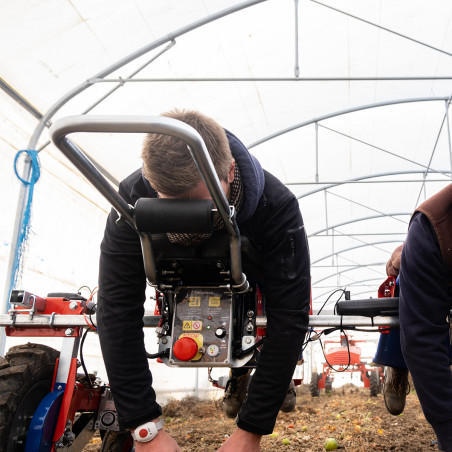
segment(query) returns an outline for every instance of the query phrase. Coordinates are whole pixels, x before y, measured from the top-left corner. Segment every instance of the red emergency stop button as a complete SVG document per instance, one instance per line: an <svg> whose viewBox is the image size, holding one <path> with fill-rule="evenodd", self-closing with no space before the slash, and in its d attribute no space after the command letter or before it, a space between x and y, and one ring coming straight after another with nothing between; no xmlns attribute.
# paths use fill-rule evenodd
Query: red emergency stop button
<svg viewBox="0 0 452 452"><path fill-rule="evenodd" d="M194 358L198 352L198 345L195 340L189 337L182 337L174 343L173 348L173 353L176 358L181 361L188 361Z"/></svg>

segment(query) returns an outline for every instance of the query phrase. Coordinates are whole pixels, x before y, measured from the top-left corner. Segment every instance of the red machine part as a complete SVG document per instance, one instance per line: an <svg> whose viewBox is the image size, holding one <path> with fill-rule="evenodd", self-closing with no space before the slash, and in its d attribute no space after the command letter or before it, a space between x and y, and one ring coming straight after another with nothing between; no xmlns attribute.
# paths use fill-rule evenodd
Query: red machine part
<svg viewBox="0 0 452 452"><path fill-rule="evenodd" d="M76 412L85 411L95 411L99 406L101 395L105 388L99 387L91 388L77 381L74 387L74 392L71 401L67 416L67 419L74 421L75 416Z"/></svg>
<svg viewBox="0 0 452 452"><path fill-rule="evenodd" d="M378 290L378 298L389 297L394 297L395 290L396 286L396 278L393 276L389 276L380 286Z"/></svg>
<svg viewBox="0 0 452 452"><path fill-rule="evenodd" d="M66 298L49 297L45 298L40 297L36 297L37 303L35 306L37 312L41 315L81 315L85 313L85 308L80 300L70 300ZM5 326L5 332L7 336L28 337L78 337L80 334L80 327L71 328L72 333L68 335L68 327L62 327L46 328L29 326L25 327ZM10 311L14 316L23 315L29 315L30 311L28 307L15 305L14 310Z"/></svg>
<svg viewBox="0 0 452 452"><path fill-rule="evenodd" d="M257 316L262 316L264 315L263 302L263 297L259 287L257 287L256 294L256 312ZM266 329L261 327L257 327L256 330L256 340L259 340L266 335L265 334Z"/></svg>
<svg viewBox="0 0 452 452"><path fill-rule="evenodd" d="M190 337L182 337L175 342L173 346L173 353L176 358L181 361L189 361L195 357L198 352L198 345L194 339Z"/></svg>
<svg viewBox="0 0 452 452"><path fill-rule="evenodd" d="M336 347L330 347L325 353L326 361L323 365L323 371L321 377L318 382L318 388L321 389L325 388L325 384L328 378L331 381L333 377L332 374L334 371L347 372L360 372L365 389L370 387L369 372L375 371L377 368L369 367L366 363L361 361L361 348L355 345L359 342L366 342L366 341L347 338L343 333L339 341L327 341L324 343L337 344L339 345ZM336 366L336 369L332 369L331 366Z"/></svg>

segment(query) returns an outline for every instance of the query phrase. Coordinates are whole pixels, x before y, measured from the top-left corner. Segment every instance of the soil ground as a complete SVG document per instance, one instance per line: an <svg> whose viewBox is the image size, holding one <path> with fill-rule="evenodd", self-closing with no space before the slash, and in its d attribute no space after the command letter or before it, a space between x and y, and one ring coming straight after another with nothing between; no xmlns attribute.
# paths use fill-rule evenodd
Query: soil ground
<svg viewBox="0 0 452 452"><path fill-rule="evenodd" d="M382 393L375 397L369 397L369 390L348 384L327 394L322 390L319 397L312 398L308 387L304 385L297 388L297 405L294 412L279 414L273 434L264 437L261 444L262 452L296 451L313 452L325 451L325 440L331 437L336 439L339 445L339 449L347 452L376 451L420 452L437 450L435 434L423 415L417 396L413 391L408 396L404 412L398 416L392 416L386 411ZM223 416L219 400L202 400L190 397L179 401L170 401L164 408L165 429L174 437L184 452L215 452L234 430L236 422ZM99 452L101 439L97 436L84 448L82 452ZM289 440L289 444L283 444L284 439Z"/></svg>

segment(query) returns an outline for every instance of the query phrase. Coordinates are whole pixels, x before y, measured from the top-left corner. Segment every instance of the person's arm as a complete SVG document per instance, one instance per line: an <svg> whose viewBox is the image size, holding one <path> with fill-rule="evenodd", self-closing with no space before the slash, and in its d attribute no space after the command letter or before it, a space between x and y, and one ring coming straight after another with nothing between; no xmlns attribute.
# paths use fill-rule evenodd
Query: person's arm
<svg viewBox="0 0 452 452"><path fill-rule="evenodd" d="M99 337L103 356L121 428L132 428L161 415L161 408L156 402L155 392L152 387L152 379L145 350L142 318L144 313L145 289L146 285L141 248L138 234L127 224L116 226L117 214L113 209L108 218L104 237L101 248L99 275L99 303L97 315ZM121 185L120 194L128 201L128 191Z"/></svg>
<svg viewBox="0 0 452 452"><path fill-rule="evenodd" d="M412 376L425 416L434 429L442 450L452 450L452 376L449 365L449 326L445 319L451 308L452 295L447 283L447 273L433 228L427 218L422 214L417 214L413 219L403 248L400 271L400 313L401 341L404 357Z"/></svg>
<svg viewBox="0 0 452 452"><path fill-rule="evenodd" d="M260 435L272 433L278 412L287 392L304 341L309 319L310 281L310 264L307 240L297 200L281 183L267 174L266 193L254 219L252 235L258 237L260 258L264 265L264 288L267 323L266 334L258 365L250 384L247 398L239 412L237 424L243 430Z"/></svg>

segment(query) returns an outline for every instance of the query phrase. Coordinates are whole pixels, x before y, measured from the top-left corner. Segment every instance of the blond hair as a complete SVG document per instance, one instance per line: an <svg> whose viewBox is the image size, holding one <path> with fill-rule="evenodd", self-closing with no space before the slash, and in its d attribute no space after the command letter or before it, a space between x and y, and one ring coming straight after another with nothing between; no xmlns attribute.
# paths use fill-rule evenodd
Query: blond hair
<svg viewBox="0 0 452 452"><path fill-rule="evenodd" d="M148 134L145 139L142 151L143 167L144 176L156 191L167 196L178 196L194 187L202 180L193 158L190 153L185 142L172 136L160 134ZM217 122L197 111L176 109L162 114L163 116L179 120L186 123L195 129L201 136L204 141L218 176L220 180L226 180L232 161L232 156L225 130Z"/></svg>

